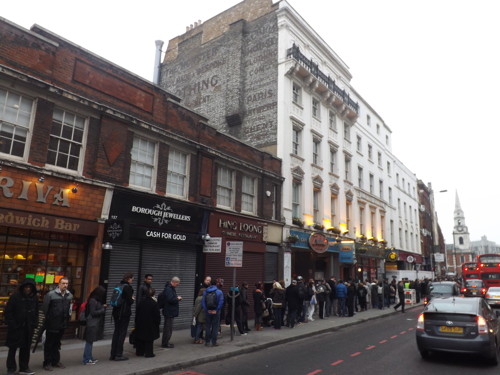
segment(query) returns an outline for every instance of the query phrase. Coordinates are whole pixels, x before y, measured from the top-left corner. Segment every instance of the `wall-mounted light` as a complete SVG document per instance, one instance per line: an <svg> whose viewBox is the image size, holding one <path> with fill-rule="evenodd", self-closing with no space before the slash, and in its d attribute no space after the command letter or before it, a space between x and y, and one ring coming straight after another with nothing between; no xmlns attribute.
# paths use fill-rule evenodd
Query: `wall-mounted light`
<svg viewBox="0 0 500 375"><path fill-rule="evenodd" d="M208 241L212 238L211 237L208 233L201 236L201 237L203 241Z"/></svg>
<svg viewBox="0 0 500 375"><path fill-rule="evenodd" d="M78 188L76 186L71 189L72 193L76 194L78 192Z"/></svg>
<svg viewBox="0 0 500 375"><path fill-rule="evenodd" d="M270 197L271 195L271 191L267 190L265 193L267 197Z"/></svg>
<svg viewBox="0 0 500 375"><path fill-rule="evenodd" d="M43 183L45 179L44 176L40 176L38 179L39 182L42 183Z"/></svg>
<svg viewBox="0 0 500 375"><path fill-rule="evenodd" d="M112 244L109 242L104 243L102 245L102 249L105 250L112 250L113 248Z"/></svg>

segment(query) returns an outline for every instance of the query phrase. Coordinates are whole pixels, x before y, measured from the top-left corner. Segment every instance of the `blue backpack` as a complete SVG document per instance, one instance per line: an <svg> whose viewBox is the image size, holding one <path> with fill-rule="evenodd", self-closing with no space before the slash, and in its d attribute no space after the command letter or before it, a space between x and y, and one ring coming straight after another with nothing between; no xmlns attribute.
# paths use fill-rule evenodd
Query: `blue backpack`
<svg viewBox="0 0 500 375"><path fill-rule="evenodd" d="M110 300L109 305L113 307L120 307L123 303L123 298L122 293L123 295L123 289L125 285L126 284L118 284L113 290Z"/></svg>

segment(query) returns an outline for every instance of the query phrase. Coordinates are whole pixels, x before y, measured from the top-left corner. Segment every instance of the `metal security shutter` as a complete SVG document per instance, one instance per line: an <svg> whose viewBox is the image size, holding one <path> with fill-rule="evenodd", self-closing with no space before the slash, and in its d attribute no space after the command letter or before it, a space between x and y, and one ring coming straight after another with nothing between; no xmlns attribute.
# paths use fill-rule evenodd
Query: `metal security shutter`
<svg viewBox="0 0 500 375"><path fill-rule="evenodd" d="M174 319L174 329L179 328L185 328L189 327L192 321L192 311L194 300L194 294L196 267L196 247L183 246L161 243L149 243L143 244L142 255L141 283L145 274L149 273L153 275L153 281L152 285L156 290L158 294L164 290L165 283L175 276L179 277L181 281L180 285L176 288L177 294L183 298L180 303L179 316Z"/></svg>
<svg viewBox="0 0 500 375"><path fill-rule="evenodd" d="M278 280L279 274L278 270L278 266L279 254L276 252L266 252L265 255L265 273L264 280L262 280L266 283L272 283L274 279L275 280Z"/></svg>
<svg viewBox="0 0 500 375"><path fill-rule="evenodd" d="M132 272L136 278L139 273L140 245L140 242L130 242L132 243L120 244L114 244L110 254L110 262L107 289L107 302L110 299L113 289L122 279L124 274L128 272ZM114 329L114 324L111 318L112 308L110 307L106 310L104 333L105 336L112 336ZM131 319L130 327L133 327L133 323L135 314L135 304L133 303L132 308L133 315ZM136 288L134 282L134 293Z"/></svg>

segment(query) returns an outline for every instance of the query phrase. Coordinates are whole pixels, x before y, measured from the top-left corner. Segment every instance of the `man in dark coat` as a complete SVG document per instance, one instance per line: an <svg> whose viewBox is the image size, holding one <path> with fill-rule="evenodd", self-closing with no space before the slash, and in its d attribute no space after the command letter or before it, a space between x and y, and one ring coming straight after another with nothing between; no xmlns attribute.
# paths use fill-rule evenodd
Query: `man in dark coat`
<svg viewBox="0 0 500 375"><path fill-rule="evenodd" d="M60 356L61 340L70 318L71 314L71 303L73 296L68 290L69 281L67 277L62 277L59 282L58 287L45 295L43 303L43 310L45 318L46 339L44 346L44 359L43 366L45 370L52 371L52 367L66 368L60 361Z"/></svg>
<svg viewBox="0 0 500 375"><path fill-rule="evenodd" d="M244 331L249 332L250 330L249 326L248 325L248 309L250 305L248 301L248 283L243 281L242 286L240 291L241 307L241 311L242 315L241 319Z"/></svg>
<svg viewBox="0 0 500 375"><path fill-rule="evenodd" d="M297 314L301 301L299 297L297 282L296 280L292 280L291 284L286 288L285 295L286 304L288 309L287 326L293 329L297 321Z"/></svg>
<svg viewBox="0 0 500 375"><path fill-rule="evenodd" d="M155 292L154 288L148 289L149 295L137 307L136 312L135 325L136 347L136 356L154 357L153 348L153 342L160 337L159 330L161 319L160 311L157 302L153 299Z"/></svg>
<svg viewBox="0 0 500 375"><path fill-rule="evenodd" d="M134 291L131 285L134 278L132 273L126 273L120 283L122 286L122 301L120 305L121 306L113 307L112 315L115 323L115 327L112 340L110 360L121 361L129 359L123 355L123 346L127 333L132 311L131 307L134 301L133 295Z"/></svg>
<svg viewBox="0 0 500 375"><path fill-rule="evenodd" d="M177 295L176 289L180 284L180 279L177 277L173 277L170 282L166 282L165 288L163 292L164 296L163 297L164 305L162 306L163 310L162 310L164 318L164 323L162 339L162 348L173 348L175 344L169 343L172 335L173 325L174 318L179 315L179 303L182 299L182 297Z"/></svg>
<svg viewBox="0 0 500 375"><path fill-rule="evenodd" d="M31 278L27 278L21 284L17 292L10 297L5 310L5 320L8 327L6 345L9 348L7 360L7 371L9 375L14 374L17 369L16 359L15 359L17 348L19 348L19 369L21 374L35 374L29 368L30 350L30 346L34 330L38 322L38 302L35 281Z"/></svg>
<svg viewBox="0 0 500 375"><path fill-rule="evenodd" d="M153 275L149 274L144 275L144 280L143 282L138 289L137 294L136 302L136 306L138 306L144 299L149 298L149 294L151 286L151 284L153 281Z"/></svg>
<svg viewBox="0 0 500 375"><path fill-rule="evenodd" d="M397 289L399 299L399 303L394 306L394 310L397 311L398 307L402 306L401 307L402 311L403 314L405 311L405 300L404 289L404 285L402 280L401 280L398 282Z"/></svg>

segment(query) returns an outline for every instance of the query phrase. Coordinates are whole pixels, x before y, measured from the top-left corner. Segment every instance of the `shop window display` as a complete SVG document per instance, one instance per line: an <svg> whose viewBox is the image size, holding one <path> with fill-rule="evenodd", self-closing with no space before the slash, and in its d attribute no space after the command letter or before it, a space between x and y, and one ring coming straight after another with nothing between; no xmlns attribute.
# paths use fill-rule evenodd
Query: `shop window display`
<svg viewBox="0 0 500 375"><path fill-rule="evenodd" d="M35 280L40 299L49 291L55 289L60 279L64 276L68 277L70 282L70 288L76 300L81 300L84 282L84 270L88 245L88 239L84 236L7 227L0 227L0 325L4 324L3 310L8 299L22 281L27 277ZM76 320L76 315L71 318Z"/></svg>

